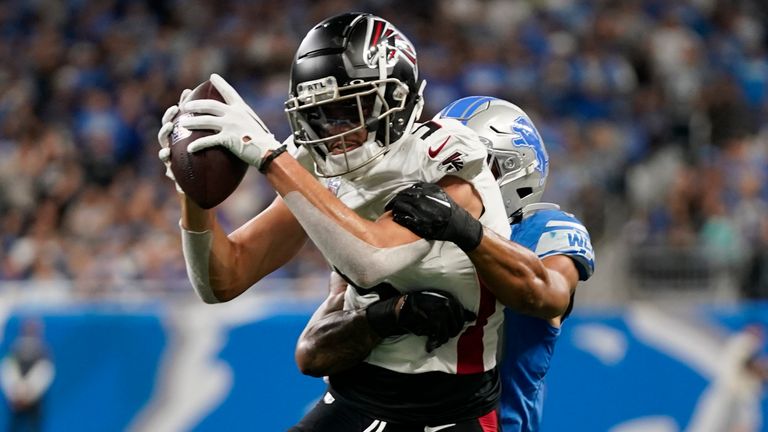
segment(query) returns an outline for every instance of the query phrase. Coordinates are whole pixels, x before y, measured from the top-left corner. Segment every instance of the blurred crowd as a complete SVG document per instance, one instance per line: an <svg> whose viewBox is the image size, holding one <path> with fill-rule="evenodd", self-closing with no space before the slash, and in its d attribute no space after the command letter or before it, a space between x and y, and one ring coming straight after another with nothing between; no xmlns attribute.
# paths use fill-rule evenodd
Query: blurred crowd
<svg viewBox="0 0 768 432"><path fill-rule="evenodd" d="M130 290L141 280L160 290L187 290L178 232L179 209L174 190L157 158L156 135L163 109L175 103L182 89L194 87L216 71L233 84L280 139L290 134L283 109L293 53L305 32L323 18L348 10L368 10L390 20L412 39L419 55L420 72L427 80L425 117L432 115L453 99L474 93L504 97L523 107L533 117L549 149L552 170L545 198L576 214L591 230L599 258L601 243L619 240L632 250L695 250L706 265L722 266L737 274L746 296L768 296L768 122L768 5L760 0L613 0L453 0L287 1L9 0L0 3L0 235L0 281L30 280L62 284L77 293L92 296ZM250 172L236 193L219 208L219 216L228 228L236 227L265 207L276 194L256 172ZM308 245L299 257L272 277L313 278L329 271L316 250Z"/></svg>

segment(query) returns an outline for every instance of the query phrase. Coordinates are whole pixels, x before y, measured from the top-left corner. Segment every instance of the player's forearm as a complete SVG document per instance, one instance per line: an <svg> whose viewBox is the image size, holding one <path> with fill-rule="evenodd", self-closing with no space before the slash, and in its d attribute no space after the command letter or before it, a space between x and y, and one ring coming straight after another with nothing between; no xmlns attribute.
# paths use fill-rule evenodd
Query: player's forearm
<svg viewBox="0 0 768 432"><path fill-rule="evenodd" d="M369 325L364 310L348 311L339 310L327 314L320 319L309 324L300 338L296 351L296 360L301 372L307 375L319 377L338 373L348 369L358 364L366 358L374 347L380 342L380 338L374 334Z"/></svg>
<svg viewBox="0 0 768 432"><path fill-rule="evenodd" d="M492 292L501 303L520 313L546 319L554 318L563 314L567 308L571 293L553 284L549 272L535 253L519 244L506 240L490 230L485 229L483 238L479 246L468 254L485 286Z"/></svg>
<svg viewBox="0 0 768 432"><path fill-rule="evenodd" d="M285 154L275 159L270 166L266 174L268 180L279 194L284 198L291 192L297 192L302 196L316 209L346 231L358 238L373 246L380 247L393 246L391 239L380 234L374 223L359 216L345 205L310 174L291 156L291 155Z"/></svg>
<svg viewBox="0 0 768 432"><path fill-rule="evenodd" d="M324 188L312 177L289 154L275 159L267 173L268 178L280 194L292 214L330 263L359 286L368 287L378 284L389 276L417 262L429 252L431 245L397 224L385 215L374 223L360 217Z"/></svg>
<svg viewBox="0 0 768 432"><path fill-rule="evenodd" d="M183 193L178 194L181 206L181 221L182 227L191 231L201 232L212 229L216 222L215 219L215 214L213 210L209 210L203 209Z"/></svg>
<svg viewBox="0 0 768 432"><path fill-rule="evenodd" d="M185 262L189 279L198 295L207 303L226 302L242 294L251 284L242 281L238 282L238 269L242 267L238 264L236 246L230 240L218 223L214 211L202 209L187 197L181 194L181 228L187 231L182 233L184 248Z"/></svg>

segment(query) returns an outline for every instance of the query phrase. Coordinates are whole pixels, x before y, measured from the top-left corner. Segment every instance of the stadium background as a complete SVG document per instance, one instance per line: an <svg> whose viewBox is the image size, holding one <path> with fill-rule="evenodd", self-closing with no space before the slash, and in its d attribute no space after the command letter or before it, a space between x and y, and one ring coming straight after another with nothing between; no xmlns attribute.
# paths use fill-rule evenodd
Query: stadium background
<svg viewBox="0 0 768 432"><path fill-rule="evenodd" d="M232 304L205 306L195 299L185 278L177 225L179 215L173 189L157 159L156 134L163 109L176 102L179 93L217 72L230 80L279 138L289 134L282 105L286 97L289 66L301 36L317 21L341 11L366 9L390 20L415 42L422 74L427 80L425 118L459 96L484 93L509 99L524 108L535 121L550 151L551 175L545 198L576 214L592 232L597 258L597 274L579 287L575 316L566 324L549 379L545 431L691 430L698 406L722 372L726 342L748 324L768 325L768 186L768 4L759 0L504 1L500 0L410 1L88 1L8 0L0 3L0 318L4 326L0 353L6 353L25 318L42 319L58 373L46 400L46 430L283 430L322 392L323 382L298 375L291 354L296 337L325 290L326 265L311 245L297 258ZM266 206L275 192L253 171L218 212L228 228L237 226ZM756 395L757 416L767 413L765 400ZM9 412L0 406L0 426Z"/></svg>

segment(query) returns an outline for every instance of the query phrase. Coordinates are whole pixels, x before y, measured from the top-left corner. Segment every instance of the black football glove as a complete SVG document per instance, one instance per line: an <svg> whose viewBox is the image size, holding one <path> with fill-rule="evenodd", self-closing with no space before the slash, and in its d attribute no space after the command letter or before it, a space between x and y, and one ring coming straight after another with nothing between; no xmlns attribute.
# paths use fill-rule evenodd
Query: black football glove
<svg viewBox="0 0 768 432"><path fill-rule="evenodd" d="M460 333L466 322L475 321L476 315L472 312L467 310L449 293L436 290L426 290L375 302L367 308L366 315L369 323L376 334L385 337L410 333L421 336L428 336L425 348L428 353L432 351ZM402 305L398 313L396 309L402 297Z"/></svg>
<svg viewBox="0 0 768 432"><path fill-rule="evenodd" d="M483 229L482 224L463 208L455 203L440 186L430 183L418 183L400 192L386 205L386 210L392 210L394 221L410 230L424 239L450 241L466 252L472 251L479 245L483 235Z"/></svg>

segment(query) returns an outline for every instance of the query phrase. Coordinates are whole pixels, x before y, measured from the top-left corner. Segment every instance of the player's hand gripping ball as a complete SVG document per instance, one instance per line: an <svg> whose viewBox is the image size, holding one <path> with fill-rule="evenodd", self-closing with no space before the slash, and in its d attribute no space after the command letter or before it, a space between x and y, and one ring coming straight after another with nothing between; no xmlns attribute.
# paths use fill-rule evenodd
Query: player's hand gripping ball
<svg viewBox="0 0 768 432"><path fill-rule="evenodd" d="M176 181L186 195L202 208L209 209L223 202L237 187L244 177L249 165L223 146L213 146L191 153L187 149L188 145L197 139L215 134L218 131L201 129L189 130L178 124L183 118L194 116L194 113L179 113L173 120L174 125L170 139L170 166ZM209 99L224 102L223 97L211 82L207 80L194 89L185 101Z"/></svg>

